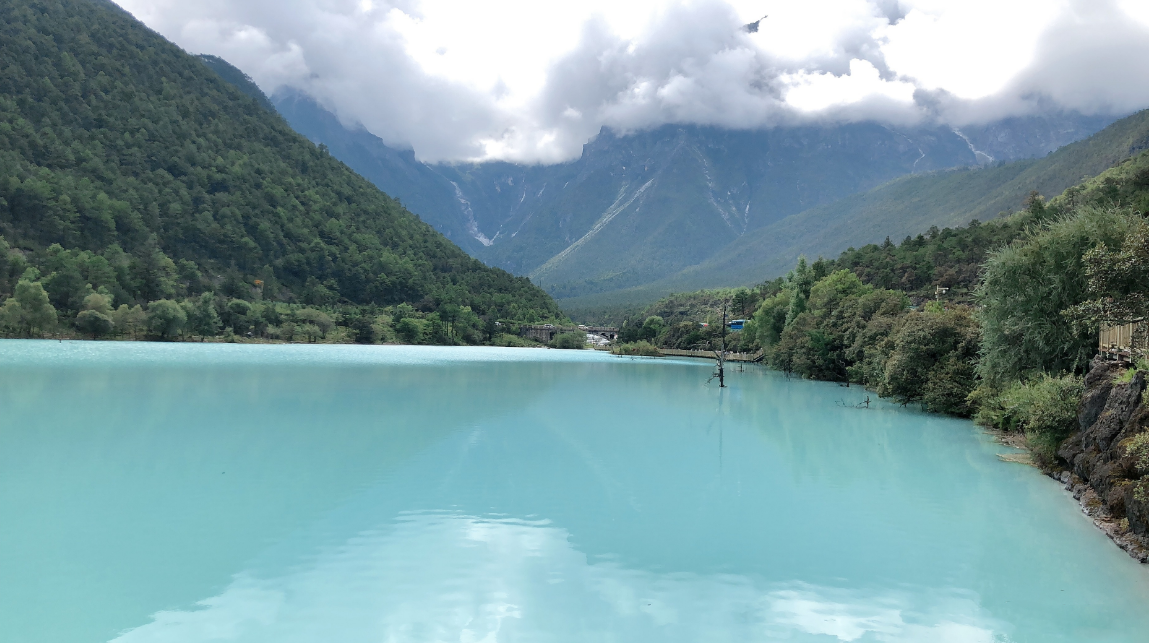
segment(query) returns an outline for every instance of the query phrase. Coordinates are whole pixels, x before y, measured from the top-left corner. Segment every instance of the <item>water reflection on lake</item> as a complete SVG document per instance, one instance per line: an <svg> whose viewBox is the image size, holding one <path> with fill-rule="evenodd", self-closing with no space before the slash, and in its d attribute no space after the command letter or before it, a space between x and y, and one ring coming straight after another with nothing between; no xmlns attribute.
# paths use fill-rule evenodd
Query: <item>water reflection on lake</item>
<svg viewBox="0 0 1149 643"><path fill-rule="evenodd" d="M238 641L1141 641L1148 625L1149 576L1082 518L1057 485L1030 469L996 460L1002 450L963 422L884 405L868 411L841 407L865 391L787 379L756 367L734 376L725 392L705 384L710 366L697 361L623 360L588 352L390 347L300 347L0 342L0 517L0 581L0 639L145 642Z"/></svg>

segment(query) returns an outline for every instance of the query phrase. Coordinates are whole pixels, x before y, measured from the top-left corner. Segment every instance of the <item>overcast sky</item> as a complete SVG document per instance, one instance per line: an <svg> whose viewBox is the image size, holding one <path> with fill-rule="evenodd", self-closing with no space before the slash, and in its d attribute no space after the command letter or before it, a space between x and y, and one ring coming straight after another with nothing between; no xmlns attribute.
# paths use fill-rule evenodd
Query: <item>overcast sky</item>
<svg viewBox="0 0 1149 643"><path fill-rule="evenodd" d="M493 159L550 163L578 157L582 145L605 125L624 132L669 123L694 123L746 129L804 122L876 119L895 124L936 121L955 126L1058 108L1093 113L1123 113L1149 106L1149 0L115 0L143 22L191 52L219 55L246 72L269 94L288 86L310 93L348 125L361 124L393 146L410 147L426 161ZM740 26L766 15L757 33L746 33Z"/></svg>

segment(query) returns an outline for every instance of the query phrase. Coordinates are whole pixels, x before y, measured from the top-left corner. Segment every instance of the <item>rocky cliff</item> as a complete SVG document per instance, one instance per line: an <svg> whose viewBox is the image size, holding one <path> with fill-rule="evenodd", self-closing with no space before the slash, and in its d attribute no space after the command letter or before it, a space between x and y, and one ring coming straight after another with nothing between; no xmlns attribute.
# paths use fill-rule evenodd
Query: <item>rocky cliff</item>
<svg viewBox="0 0 1149 643"><path fill-rule="evenodd" d="M1060 480L1082 505L1084 511L1120 546L1141 562L1149 562L1149 470L1138 467L1135 458L1128 453L1130 440L1149 429L1149 405L1143 403L1146 381L1145 372L1139 371L1127 382L1118 381L1125 369L1119 364L1096 358L1085 379L1085 391L1079 411L1077 431L1064 441L1058 452L1061 468L1049 474Z"/></svg>

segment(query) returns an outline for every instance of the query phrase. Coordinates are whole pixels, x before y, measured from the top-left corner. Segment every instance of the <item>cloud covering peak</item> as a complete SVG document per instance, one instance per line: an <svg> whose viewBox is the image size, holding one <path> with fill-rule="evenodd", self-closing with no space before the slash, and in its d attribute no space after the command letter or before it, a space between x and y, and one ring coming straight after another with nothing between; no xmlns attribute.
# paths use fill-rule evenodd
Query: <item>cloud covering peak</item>
<svg viewBox="0 0 1149 643"><path fill-rule="evenodd" d="M494 0L482 3L456 0L116 0L145 23L193 53L217 54L247 72L268 94L287 86L310 93L348 125L361 124L391 145L410 147L425 161L498 159L550 163L577 157L583 144L604 125L624 132L678 122L753 129L817 121L877 120L898 125L932 120L956 126L1051 110L1122 114L1149 105L1149 8L1137 0L765 0L629 0L625 4L603 0ZM768 13L755 34L740 28Z"/></svg>

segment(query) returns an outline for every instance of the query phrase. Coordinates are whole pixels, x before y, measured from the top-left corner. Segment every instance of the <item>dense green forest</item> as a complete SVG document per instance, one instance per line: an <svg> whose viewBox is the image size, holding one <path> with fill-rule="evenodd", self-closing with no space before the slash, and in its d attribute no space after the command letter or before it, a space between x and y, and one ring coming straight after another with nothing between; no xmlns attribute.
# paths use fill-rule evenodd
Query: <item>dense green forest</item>
<svg viewBox="0 0 1149 643"><path fill-rule="evenodd" d="M766 364L796 376L864 385L902 403L916 403L931 411L970 417L997 428L1025 431L1039 459L1051 460L1057 443L1073 429L1082 374L1096 350L1098 326L1132 321L1149 316L1149 227L1143 214L1149 210L1149 152L1143 152L1047 201L1032 192L1019 212L989 222L939 230L893 242L848 249L835 260L801 260L788 275L753 288L689 293L666 298L627 319L621 333L622 342L648 342L667 348L715 347L722 304L732 317L748 317L744 330L727 336L728 348L745 351L761 350Z"/></svg>
<svg viewBox="0 0 1149 643"><path fill-rule="evenodd" d="M564 319L552 299L525 279L482 265L328 154L291 130L283 120L215 74L212 70L105 0L20 1L0 4L0 259L0 301L5 301L4 333L33 336L47 331L163 337L211 334L214 327L241 335L281 326L284 316L303 327L316 310L347 329L354 320L364 341L376 336L405 337L394 325L407 318L406 336L422 341L491 341L495 324ZM139 314L175 318L162 331L160 321L144 321L145 332L134 331ZM210 304L218 320L195 325L193 310ZM239 309L249 321L230 322ZM428 326L416 334L411 324Z"/></svg>

